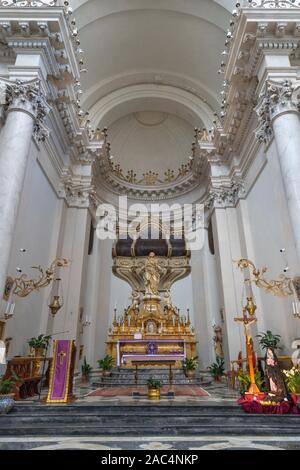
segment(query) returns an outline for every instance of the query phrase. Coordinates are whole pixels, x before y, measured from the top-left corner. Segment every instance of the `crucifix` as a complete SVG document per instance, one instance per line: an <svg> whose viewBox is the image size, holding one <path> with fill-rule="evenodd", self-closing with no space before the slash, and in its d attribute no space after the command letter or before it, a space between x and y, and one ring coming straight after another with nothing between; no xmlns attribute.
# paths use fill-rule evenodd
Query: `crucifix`
<svg viewBox="0 0 300 470"><path fill-rule="evenodd" d="M63 364L63 360L66 355L66 353L62 351L58 354L59 358L59 362L60 368Z"/></svg>
<svg viewBox="0 0 300 470"><path fill-rule="evenodd" d="M253 348L251 332L251 325L255 323L257 320L255 316L256 305L254 303L252 297L247 297L247 305L243 309L243 317L234 318L234 321L241 322L244 324L244 329L246 340L246 348L247 358L250 380L250 385L249 389L245 394L258 395L260 391L256 384L255 377L255 372L253 360ZM249 315L248 317L247 312Z"/></svg>

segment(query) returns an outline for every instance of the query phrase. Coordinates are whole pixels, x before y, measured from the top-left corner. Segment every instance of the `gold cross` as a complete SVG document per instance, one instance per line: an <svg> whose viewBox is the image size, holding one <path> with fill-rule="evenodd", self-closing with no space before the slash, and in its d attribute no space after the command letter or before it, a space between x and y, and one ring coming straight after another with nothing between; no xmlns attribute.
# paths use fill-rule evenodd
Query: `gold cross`
<svg viewBox="0 0 300 470"><path fill-rule="evenodd" d="M59 365L62 366L63 364L63 360L66 355L66 353L62 351L58 354L59 358Z"/></svg>

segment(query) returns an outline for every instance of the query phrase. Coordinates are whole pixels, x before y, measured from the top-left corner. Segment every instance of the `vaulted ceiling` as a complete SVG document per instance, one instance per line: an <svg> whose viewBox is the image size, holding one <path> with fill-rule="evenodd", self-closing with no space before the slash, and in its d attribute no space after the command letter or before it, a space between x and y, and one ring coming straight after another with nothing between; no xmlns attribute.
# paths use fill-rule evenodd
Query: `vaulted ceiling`
<svg viewBox="0 0 300 470"><path fill-rule="evenodd" d="M82 77L82 106L89 111L92 125L96 127L108 127L112 147L113 154L118 153L116 161L123 161L125 168L132 168L137 162L141 170L149 170L149 151L130 160L130 150L134 153L134 146L129 138L129 122L134 122L133 116L137 113L154 112L169 116L169 123L177 122L171 133L182 123L178 136L185 133L189 140L194 127L211 127L215 112L219 109L219 94L222 78L216 73L219 67L231 10L235 2L231 0L74 0L70 2L74 8L87 70ZM163 128L158 121L160 141L162 141L161 133L166 129L166 142L161 146L164 149L170 136L170 129ZM174 152L174 171L178 166L178 152ZM138 126L135 120L134 129L136 138ZM188 157L188 152L182 156L183 163ZM150 129L153 135L153 129L150 125L148 144L149 148ZM127 135L122 148L122 138ZM146 131L144 127L141 132L144 136ZM163 154L160 162L163 166ZM183 145L186 149L186 138ZM159 152L156 144L155 151Z"/></svg>

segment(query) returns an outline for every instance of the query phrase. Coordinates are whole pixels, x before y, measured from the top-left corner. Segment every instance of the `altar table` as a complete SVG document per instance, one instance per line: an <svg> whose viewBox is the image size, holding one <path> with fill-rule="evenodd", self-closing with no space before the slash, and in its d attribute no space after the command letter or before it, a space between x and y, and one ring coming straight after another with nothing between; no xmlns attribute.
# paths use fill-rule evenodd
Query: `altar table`
<svg viewBox="0 0 300 470"><path fill-rule="evenodd" d="M119 367L125 365L130 362L133 366L133 361L137 360L144 361L146 365L149 363L148 359L152 361L152 359L161 364L161 361L174 360L178 362L182 362L187 356L187 347L185 339L173 339L151 338L148 339L122 339L117 341L117 366ZM122 345L126 345L126 347L144 345L144 349L147 349L147 345L152 344L159 346L158 348L165 346L171 345L178 346L178 351L174 352L166 353L163 352L159 353L159 351L155 353L146 353L126 352L122 350Z"/></svg>
<svg viewBox="0 0 300 470"><path fill-rule="evenodd" d="M132 361L132 365L136 366L135 367L135 370L134 377L136 388L138 385L138 366L141 365L157 365L157 362L160 362L161 365L164 365L169 366L169 392L172 392L173 380L173 373L172 368L176 363L176 359L169 360L163 359L165 358L155 359L148 359L150 358L145 359L139 358L141 359L136 359Z"/></svg>

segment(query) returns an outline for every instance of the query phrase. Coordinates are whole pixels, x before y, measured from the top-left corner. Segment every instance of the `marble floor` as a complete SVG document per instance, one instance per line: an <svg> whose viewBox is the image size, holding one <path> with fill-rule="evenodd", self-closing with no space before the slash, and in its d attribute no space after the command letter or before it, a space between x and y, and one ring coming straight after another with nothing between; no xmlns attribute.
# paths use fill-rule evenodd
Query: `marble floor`
<svg viewBox="0 0 300 470"><path fill-rule="evenodd" d="M242 450L253 450L257 449L264 450L300 450L300 432L299 436L291 437L280 436L268 437L250 437L244 436L240 437L224 436L157 436L145 437L141 436L77 437L0 437L0 450L99 450L215 450ZM204 397L174 397L172 401L189 404L196 402L206 402L217 406L222 404L235 402L239 396L238 392L227 387L226 383L213 383L202 385L209 395ZM88 393L96 388L89 384L82 384L78 382L75 388L77 399L76 404L91 404L105 407L105 403L124 404L138 400L140 404L149 403L148 398L116 397L87 397ZM26 400L27 404L33 403L37 400ZM162 400L170 400L166 398Z"/></svg>
<svg viewBox="0 0 300 470"><path fill-rule="evenodd" d="M38 438L34 437L10 438L0 438L0 450L99 450L112 450L116 451L129 450L218 450L300 450L300 437L287 437L283 436L269 437L249 437L245 436L241 437L221 436L223 437L209 436L200 437L194 436L183 436L177 437L159 436L143 437L139 436L121 437L78 437L74 438L62 437L48 437Z"/></svg>

